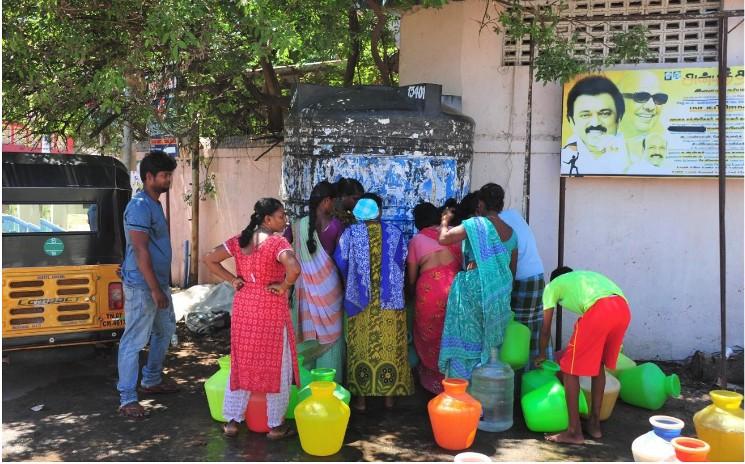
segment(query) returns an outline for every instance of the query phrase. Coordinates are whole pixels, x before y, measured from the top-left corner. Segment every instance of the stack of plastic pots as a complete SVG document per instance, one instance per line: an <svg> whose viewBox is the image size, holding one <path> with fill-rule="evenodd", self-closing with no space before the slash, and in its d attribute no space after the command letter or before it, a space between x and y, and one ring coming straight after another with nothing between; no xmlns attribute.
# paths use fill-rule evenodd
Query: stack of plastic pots
<svg viewBox="0 0 745 464"><path fill-rule="evenodd" d="M649 421L654 429L638 437L632 443L631 449L633 456L635 462L655 462L670 461L674 459L675 455L675 451L671 443L672 438L679 437L684 426L684 421L670 416L657 415L650 417Z"/></svg>

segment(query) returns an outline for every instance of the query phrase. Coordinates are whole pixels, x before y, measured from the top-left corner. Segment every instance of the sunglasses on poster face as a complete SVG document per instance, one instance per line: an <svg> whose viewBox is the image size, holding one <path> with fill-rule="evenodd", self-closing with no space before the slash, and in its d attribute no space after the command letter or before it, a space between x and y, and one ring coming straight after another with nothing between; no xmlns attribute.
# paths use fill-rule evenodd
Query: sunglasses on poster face
<svg viewBox="0 0 745 464"><path fill-rule="evenodd" d="M651 94L647 92L638 92L634 93L623 93L623 97L630 98L637 103L646 103L651 98L656 105L660 105L665 104L668 100L668 95L664 93Z"/></svg>

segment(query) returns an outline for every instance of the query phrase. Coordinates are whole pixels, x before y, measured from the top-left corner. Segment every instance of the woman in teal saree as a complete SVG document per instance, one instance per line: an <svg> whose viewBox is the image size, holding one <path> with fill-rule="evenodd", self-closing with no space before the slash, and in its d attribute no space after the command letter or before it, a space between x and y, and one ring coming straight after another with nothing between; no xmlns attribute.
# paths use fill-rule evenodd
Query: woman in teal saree
<svg viewBox="0 0 745 464"><path fill-rule="evenodd" d="M446 245L462 240L465 270L459 272L452 284L448 300L438 365L441 372L447 376L468 379L476 366L488 361L491 348L501 346L505 329L510 319L510 302L517 257L517 238L512 229L497 216L504 204L504 190L496 184L487 184L478 193L479 203L478 216L465 220L461 225L448 230L448 226L453 214L447 210L443 215L439 243Z"/></svg>

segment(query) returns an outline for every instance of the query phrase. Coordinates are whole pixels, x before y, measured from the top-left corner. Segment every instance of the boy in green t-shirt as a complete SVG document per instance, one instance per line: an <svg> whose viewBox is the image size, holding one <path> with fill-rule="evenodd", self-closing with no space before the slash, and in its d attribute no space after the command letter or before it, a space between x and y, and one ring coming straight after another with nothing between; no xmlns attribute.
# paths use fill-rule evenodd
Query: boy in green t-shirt
<svg viewBox="0 0 745 464"><path fill-rule="evenodd" d="M546 358L546 351L550 335L554 309L559 303L563 308L580 315L568 344L558 361L562 370L569 417L569 429L560 433L546 436L547 440L562 443L582 444L584 440L578 409L579 376L588 376L592 378L591 391L591 411L587 426L587 432L594 439L602 438L599 416L605 385L605 365L614 370L630 317L628 303L619 287L604 275L590 271L575 271L567 267L561 267L552 272L551 281L545 288L543 295L544 318L540 341L540 350L535 362L538 367Z"/></svg>

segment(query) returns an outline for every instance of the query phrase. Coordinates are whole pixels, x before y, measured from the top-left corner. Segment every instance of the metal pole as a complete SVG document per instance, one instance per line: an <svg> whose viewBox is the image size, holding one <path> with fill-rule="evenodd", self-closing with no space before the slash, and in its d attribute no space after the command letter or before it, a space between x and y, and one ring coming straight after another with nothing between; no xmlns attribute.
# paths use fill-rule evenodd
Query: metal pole
<svg viewBox="0 0 745 464"><path fill-rule="evenodd" d="M523 187L523 216L528 224L530 221L529 215L530 213L530 179L532 140L532 112L533 90L534 56L534 41L530 40L530 47L529 73L527 111L526 135L525 150L525 161Z"/></svg>
<svg viewBox="0 0 745 464"><path fill-rule="evenodd" d="M719 198L719 249L720 305L720 337L721 351L718 382L720 387L726 388L727 384L726 359L726 242L725 215L726 185L726 121L727 47L728 21L726 17L721 17L719 21L719 49L718 100L718 131L719 167L718 176Z"/></svg>
<svg viewBox="0 0 745 464"><path fill-rule="evenodd" d="M189 288L189 279L190 259L189 255L190 249L189 240L185 240L183 244L183 277L182 288Z"/></svg>
<svg viewBox="0 0 745 464"><path fill-rule="evenodd" d="M189 283L194 285L198 284L199 248L199 211L200 195L199 188L200 184L199 173L199 140L197 136L192 135L189 139L189 144L191 155L192 181L192 209L191 240Z"/></svg>
<svg viewBox="0 0 745 464"><path fill-rule="evenodd" d="M168 236L171 237L171 233L170 210L170 190L166 190L166 217L168 233ZM173 272L169 271L169 285L173 286L173 278L172 273Z"/></svg>
<svg viewBox="0 0 745 464"><path fill-rule="evenodd" d="M559 206L558 248L558 258L557 267L560 267L564 265L564 253L565 221L565 201L566 177L560 177ZM555 352L561 349L562 339L562 309L560 305L557 305L556 310Z"/></svg>

